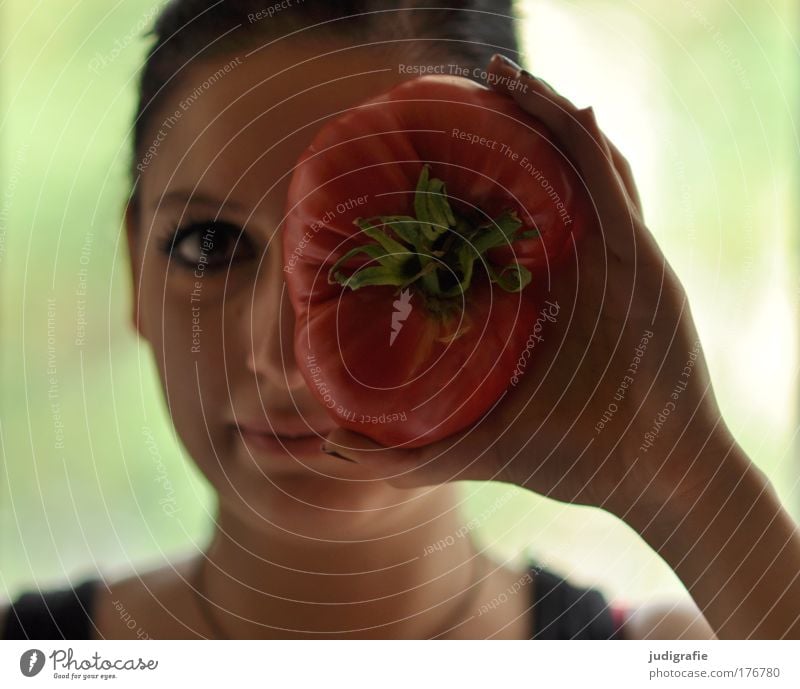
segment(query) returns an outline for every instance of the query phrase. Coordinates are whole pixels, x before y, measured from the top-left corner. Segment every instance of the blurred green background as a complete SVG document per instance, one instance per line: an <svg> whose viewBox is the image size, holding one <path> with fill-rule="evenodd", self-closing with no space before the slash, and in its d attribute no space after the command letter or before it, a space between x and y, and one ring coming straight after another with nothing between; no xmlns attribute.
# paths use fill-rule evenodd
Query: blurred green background
<svg viewBox="0 0 800 689"><path fill-rule="evenodd" d="M0 258L0 599L36 584L49 587L71 577L151 566L204 544L210 528L210 491L174 439L147 350L139 347L129 324L128 273L120 240L135 75L146 45L142 35L158 4L148 0L51 2L0 2L1 39ZM739 441L771 478L794 517L800 517L797 446L798 198L798 6L796 2L617 0L533 0L519 4L526 65L581 106L593 105L601 125L632 163L644 202L646 219L687 289L723 411ZM676 576L625 525L600 510L565 505L499 484L464 483L465 519L480 518L476 536L502 558L533 558L579 583L599 586L609 597L640 601L686 594Z"/></svg>

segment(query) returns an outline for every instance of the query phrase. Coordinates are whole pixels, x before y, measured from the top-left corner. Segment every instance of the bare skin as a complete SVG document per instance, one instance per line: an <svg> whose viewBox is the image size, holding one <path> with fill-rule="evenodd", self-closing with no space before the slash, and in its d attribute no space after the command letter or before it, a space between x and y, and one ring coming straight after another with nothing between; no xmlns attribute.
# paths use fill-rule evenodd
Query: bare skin
<svg viewBox="0 0 800 689"><path fill-rule="evenodd" d="M532 584L488 615L475 613L520 579L520 571L479 554L470 539L423 557L425 547L451 535L461 526L453 480L502 480L563 501L602 506L630 524L677 571L710 624L692 607L636 611L625 628L628 638L797 638L800 592L791 574L800 570L798 533L765 480L734 441L718 413L701 352L694 357L690 383L649 451L638 449L682 373L697 340L682 288L644 225L633 179L624 159L598 129L591 111L581 111L533 79L528 94L511 93L521 106L547 123L595 198L602 231L581 245L574 268L552 286L563 309L522 379L488 420L464 435L414 452L390 451L334 427L304 385L292 353L293 315L283 292L279 227L291 166L324 119L401 81L395 66L409 55L296 44L272 46L246 58L192 104L169 129L140 180L141 215L126 215L135 292L134 323L156 360L176 431L220 498L217 528L207 551L160 569L111 581L95 605L96 638L136 638L139 630L154 638L207 638L220 629L231 638L530 638ZM158 249L185 214L193 220L218 219L245 227L255 259L244 254L221 273L204 272L198 315L191 308L196 276ZM634 383L613 421L598 434L594 427L611 399L645 330L654 332ZM193 67L188 79L174 86L161 109L164 117L233 54ZM191 578L201 562L214 625L200 611ZM262 442L271 426L288 434L310 433L315 441L285 441L286 450ZM495 59L488 68L499 76L525 77ZM746 534L737 529L743 504L753 505ZM328 446L354 461L322 454L317 445L327 435ZM193 316L203 328L198 349L193 352ZM138 622L132 631L119 616L118 603ZM236 422L261 431L239 433ZM734 503L724 502L739 479Z"/></svg>
<svg viewBox="0 0 800 689"><path fill-rule="evenodd" d="M579 171L596 206L599 224L577 247L574 266L555 277L549 298L563 306L556 323L546 332L519 385L513 388L482 425L419 450L383 449L359 435L338 429L328 437L328 447L369 467L392 483L409 487L463 478L507 481L559 500L601 507L622 518L677 572L718 638L800 638L800 532L767 479L736 442L720 414L683 288L645 225L638 194L627 162L600 130L591 109L579 109L544 83L495 57L490 67L494 74L522 80L528 89L509 91L521 107L548 124L563 154ZM600 424L622 381L628 383L611 420ZM630 376L631 365L644 339L646 347Z"/></svg>
<svg viewBox="0 0 800 689"><path fill-rule="evenodd" d="M326 48L301 44L270 46L236 64L234 53L194 67L187 79L174 87L160 110L165 119L201 83L226 63L232 68L170 126L141 177L139 216L128 210L127 226L135 294L134 323L155 356L173 421L184 444L219 495L218 527L206 552L177 565L111 582L97 604L97 637L134 637L139 627L154 638L189 638L220 633L233 638L530 638L532 587L492 613L477 614L481 606L515 583L522 572L481 555L468 537L441 551L425 556L425 547L455 533L464 521L453 484L403 490L373 476L368 469L321 452L322 438L335 427L303 383L292 353L293 311L285 298L280 237L275 231L282 218L290 171L323 119L379 93L405 78L397 74L397 58L378 50L333 43ZM198 311L192 312L196 265L184 266L176 258L197 256L198 241L181 246L171 259L159 249L178 223L216 218L245 228L252 252L241 251L221 272L206 268L200 281ZM200 613L191 575L203 563L203 594L209 598L216 631ZM287 435L305 434L305 439L283 441L286 449L265 446L260 437L272 428ZM129 631L114 602L121 603L138 625ZM193 318L198 318L202 333L193 353ZM238 432L236 422L261 433Z"/></svg>

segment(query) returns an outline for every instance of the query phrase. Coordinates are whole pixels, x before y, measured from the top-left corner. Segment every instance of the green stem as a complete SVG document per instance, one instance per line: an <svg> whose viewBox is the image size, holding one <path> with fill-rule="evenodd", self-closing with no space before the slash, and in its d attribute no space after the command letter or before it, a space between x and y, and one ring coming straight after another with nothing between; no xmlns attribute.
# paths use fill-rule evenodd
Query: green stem
<svg viewBox="0 0 800 689"><path fill-rule="evenodd" d="M460 305L471 284L476 261L484 265L489 279L508 292L519 292L531 282L531 274L525 267L516 262L506 266L494 266L489 262L487 253L490 249L538 235L536 230L517 231L523 226L515 211L505 211L492 221L478 225L454 213L447 199L444 181L430 177L429 165L424 163L415 192L414 209L416 216L377 216L369 218L357 218L354 222L373 242L360 245L347 252L330 268L328 282L336 283L354 290L369 285L392 285L401 290L411 285L422 293L433 310L447 310L448 301ZM339 267L358 253L366 254L376 263L347 276Z"/></svg>

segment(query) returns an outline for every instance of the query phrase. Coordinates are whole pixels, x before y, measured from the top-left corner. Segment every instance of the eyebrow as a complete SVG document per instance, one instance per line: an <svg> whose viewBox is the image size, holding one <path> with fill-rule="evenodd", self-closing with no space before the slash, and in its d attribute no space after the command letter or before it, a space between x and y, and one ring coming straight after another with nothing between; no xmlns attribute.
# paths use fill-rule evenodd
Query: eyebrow
<svg viewBox="0 0 800 689"><path fill-rule="evenodd" d="M235 210L245 210L245 206L237 201L229 199L225 200L205 192L179 189L175 189L167 192L155 201L152 207L156 209L163 205L188 205L194 203L198 203L219 208L229 208Z"/></svg>

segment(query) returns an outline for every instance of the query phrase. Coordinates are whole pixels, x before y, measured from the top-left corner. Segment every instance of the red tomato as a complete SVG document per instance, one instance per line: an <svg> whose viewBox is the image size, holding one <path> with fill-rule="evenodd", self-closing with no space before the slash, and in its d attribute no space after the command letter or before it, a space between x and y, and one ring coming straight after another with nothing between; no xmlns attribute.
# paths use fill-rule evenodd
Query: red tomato
<svg viewBox="0 0 800 689"><path fill-rule="evenodd" d="M423 76L403 83L326 124L300 158L290 184L283 236L285 277L296 318L295 357L309 388L339 424L385 445L415 447L446 437L477 422L498 400L535 350L536 338L530 338L544 302L550 271L574 255L573 241L591 221L590 204L579 177L557 149L546 127L523 111L508 97L462 77Z"/></svg>

